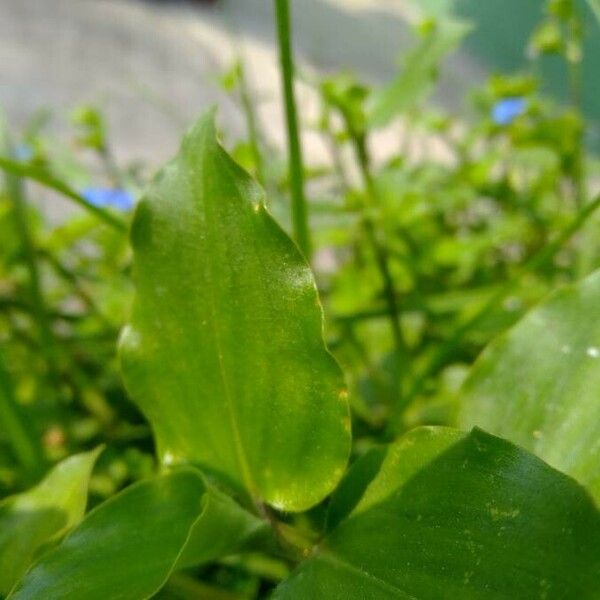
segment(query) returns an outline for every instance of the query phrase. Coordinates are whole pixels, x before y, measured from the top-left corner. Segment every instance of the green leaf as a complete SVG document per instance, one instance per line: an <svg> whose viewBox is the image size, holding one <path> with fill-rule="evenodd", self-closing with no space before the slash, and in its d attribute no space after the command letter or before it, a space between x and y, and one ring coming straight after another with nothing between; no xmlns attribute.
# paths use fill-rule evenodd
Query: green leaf
<svg viewBox="0 0 600 600"><path fill-rule="evenodd" d="M185 468L175 472L135 484L107 501L88 514L81 524L66 537L61 544L47 554L34 566L11 596L11 600L24 599L57 600L67 598L82 600L103 600L117 597L121 600L148 598L160 589L183 556L184 546L193 540L193 551L187 559L210 558L237 551L245 536L256 534L258 519L254 520L254 527L248 527L251 517L240 518L241 509L234 510L232 501L228 508L215 507L214 503L225 502L220 494L207 486L199 473L195 469ZM198 533L209 534L200 538ZM223 521L224 516L231 520Z"/></svg>
<svg viewBox="0 0 600 600"><path fill-rule="evenodd" d="M275 600L315 600L341 598L345 600L430 599L492 600L520 598L592 598L596 594L600 567L600 516L586 492L568 477L556 471L535 457L505 441L478 430L467 434L443 428L426 428L413 431L391 446L378 474L349 518L341 523L315 551L314 555L277 589Z"/></svg>
<svg viewBox="0 0 600 600"><path fill-rule="evenodd" d="M588 4L598 20L599 24L600 22L600 0L588 0Z"/></svg>
<svg viewBox="0 0 600 600"><path fill-rule="evenodd" d="M36 555L45 545L76 524L83 517L87 501L89 478L101 447L93 451L72 456L64 460L53 468L39 484L26 492L4 499L0 504L0 595L6 595L27 569Z"/></svg>
<svg viewBox="0 0 600 600"><path fill-rule="evenodd" d="M327 513L327 530L332 530L344 519L348 516L359 502L368 486L377 474L387 453L387 446L374 446L356 460L348 470L331 498Z"/></svg>
<svg viewBox="0 0 600 600"><path fill-rule="evenodd" d="M130 324L123 332L120 351L126 388L153 426L160 456L165 464L194 462L224 478L238 489L245 489L255 499L285 510L302 510L318 502L333 489L344 471L350 444L350 422L342 372L323 344L322 313L312 273L294 244L266 212L262 190L229 157L217 142L211 113L200 120L185 137L179 155L159 174L138 206L133 225L134 275L137 293Z"/></svg>
<svg viewBox="0 0 600 600"><path fill-rule="evenodd" d="M512 329L491 343L476 363L464 388L459 418L460 426L465 428L476 425L508 439L533 452L554 467L569 474L589 488L597 501L600 497L600 270L578 284L560 290L528 314Z"/></svg>
<svg viewBox="0 0 600 600"><path fill-rule="evenodd" d="M472 27L469 23L455 19L445 18L438 21L428 21L422 33L423 38L419 45L411 52L406 57L403 68L397 77L388 85L374 92L369 101L367 109L368 119L372 126L383 127L399 114L413 107L419 102L431 91L437 76L437 71L443 58L457 47L465 36L469 33Z"/></svg>

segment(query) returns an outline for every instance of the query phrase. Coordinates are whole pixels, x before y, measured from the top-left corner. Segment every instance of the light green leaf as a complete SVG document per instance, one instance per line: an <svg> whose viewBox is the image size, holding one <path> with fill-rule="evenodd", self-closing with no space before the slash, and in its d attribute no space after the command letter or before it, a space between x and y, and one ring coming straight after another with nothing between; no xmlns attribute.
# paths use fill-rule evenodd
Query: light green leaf
<svg viewBox="0 0 600 600"><path fill-rule="evenodd" d="M528 314L512 329L491 343L476 363L465 385L459 419L461 427L479 426L508 439L535 453L555 468L567 473L589 488L597 501L600 497L600 270L578 284L560 290Z"/></svg>
<svg viewBox="0 0 600 600"><path fill-rule="evenodd" d="M413 431L391 446L379 472L348 519L342 522L316 550L314 556L301 566L275 593L275 600L354 600L423 599L500 600L533 598L590 599L595 597L600 569L600 516L585 490L568 477L554 470L537 458L505 441L478 430L466 434L443 428L427 428Z"/></svg>
<svg viewBox="0 0 600 600"><path fill-rule="evenodd" d="M233 509L233 502L226 508L212 506L225 501L219 493L207 487L198 471L186 468L133 485L90 512L79 526L66 537L61 544L43 557L31 570L10 597L11 600L61 600L67 598L82 600L103 600L115 598L122 600L137 600L150 597L160 589L180 560L187 542L193 540L193 552L187 557L207 559L233 552L259 530L258 518L250 528L251 516L240 518L241 508ZM223 522L224 517L234 517ZM200 537L197 533L208 534Z"/></svg>
<svg viewBox="0 0 600 600"><path fill-rule="evenodd" d="M588 0L588 4L598 20L599 24L600 22L600 0Z"/></svg>
<svg viewBox="0 0 600 600"><path fill-rule="evenodd" d="M455 19L443 18L438 21L430 22L430 26L423 32L423 38L417 47L407 55L402 69L396 78L388 85L374 92L369 100L367 107L368 120L372 126L383 127L399 114L413 107L431 91L437 76L437 71L443 58L457 47L472 28L469 23Z"/></svg>
<svg viewBox="0 0 600 600"><path fill-rule="evenodd" d="M39 484L26 492L7 498L0 503L0 596L7 594L27 569L40 549L49 542L76 524L83 517L87 501L89 478L101 447L93 451L72 456L64 460L53 468Z"/></svg>
<svg viewBox="0 0 600 600"><path fill-rule="evenodd" d="M137 293L130 325L123 332L120 351L126 388L152 424L162 462L169 464L195 462L261 501L286 510L302 510L318 502L333 489L343 473L349 452L350 428L345 387L341 371L323 344L322 313L311 271L292 242L266 211L262 191L228 156L216 141L213 117L209 115L201 119L185 137L179 155L159 174L138 206L131 235L135 254L134 271Z"/></svg>

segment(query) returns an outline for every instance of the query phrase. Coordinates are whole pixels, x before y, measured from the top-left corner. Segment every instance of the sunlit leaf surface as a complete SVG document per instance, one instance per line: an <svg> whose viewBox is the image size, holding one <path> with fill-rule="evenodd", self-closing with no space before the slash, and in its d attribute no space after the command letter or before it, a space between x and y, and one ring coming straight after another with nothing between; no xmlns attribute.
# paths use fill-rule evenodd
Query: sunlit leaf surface
<svg viewBox="0 0 600 600"><path fill-rule="evenodd" d="M55 466L39 484L26 492L7 498L0 503L0 595L7 594L29 566L39 550L47 543L63 532L72 527L83 517L87 501L89 478L100 449L94 451L71 456Z"/></svg>
<svg viewBox="0 0 600 600"><path fill-rule="evenodd" d="M263 192L227 155L216 141L213 120L210 115L200 120L186 136L178 156L159 174L138 206L132 233L137 294L130 325L125 329L121 344L122 365L127 389L153 425L161 459L168 464L194 461L260 500L285 510L300 510L315 504L331 491L342 475L349 451L350 427L343 375L323 343L321 310L312 274L296 247L265 210Z"/></svg>

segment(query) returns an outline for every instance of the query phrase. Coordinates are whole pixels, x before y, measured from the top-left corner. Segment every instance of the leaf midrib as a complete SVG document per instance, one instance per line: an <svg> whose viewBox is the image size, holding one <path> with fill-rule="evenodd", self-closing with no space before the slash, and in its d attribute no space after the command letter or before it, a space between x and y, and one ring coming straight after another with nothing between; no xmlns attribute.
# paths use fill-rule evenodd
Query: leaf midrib
<svg viewBox="0 0 600 600"><path fill-rule="evenodd" d="M252 476L238 425L236 412L233 405L233 397L228 382L226 368L223 358L221 335L217 317L217 311L213 285L215 279L213 271L212 261L208 261L208 272L210 279L207 286L212 328L216 346L220 376L224 393L226 410L234 444L236 458L244 482L252 497L257 497L256 485ZM201 194L202 204L207 225L207 234L206 239L211 251L208 255L214 256L213 233L215 229L209 204L206 200L207 192L206 180L202 174ZM219 162L215 156L214 167L218 172L220 168ZM217 145L216 152L221 149ZM204 169L207 166L205 162Z"/></svg>

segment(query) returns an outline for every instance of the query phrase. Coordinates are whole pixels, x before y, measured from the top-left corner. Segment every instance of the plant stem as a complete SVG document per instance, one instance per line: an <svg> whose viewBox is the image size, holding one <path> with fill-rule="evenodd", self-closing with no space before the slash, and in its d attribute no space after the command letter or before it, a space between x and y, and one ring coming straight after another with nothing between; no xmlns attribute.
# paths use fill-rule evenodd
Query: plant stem
<svg viewBox="0 0 600 600"><path fill-rule="evenodd" d="M294 92L294 70L291 47L290 13L288 0L274 0L276 16L280 63L282 72L282 84L285 104L289 162L289 173L292 203L292 218L294 237L300 249L309 261L311 256L311 247L308 223L308 213L304 190L302 153L299 139L297 113Z"/></svg>
<svg viewBox="0 0 600 600"><path fill-rule="evenodd" d="M3 363L3 358L0 354L0 412L2 416L3 429L6 434L11 447L17 460L27 473L32 482L43 473L45 467L42 449L39 440L28 425L20 407L15 397L13 383L7 369Z"/></svg>
<svg viewBox="0 0 600 600"><path fill-rule="evenodd" d="M581 211L587 202L588 194L586 179L585 146L583 123L577 139L577 145L574 151L573 163L571 176L572 180L574 203L577 211ZM568 51L565 56L568 72L570 103L583 121L583 73L582 64L583 56L576 51L570 55ZM568 24L568 40L574 48L583 48L584 17L579 7L574 3L573 8L573 14ZM594 245L584 237L577 255L575 271L577 277L582 277L588 272L594 257Z"/></svg>
<svg viewBox="0 0 600 600"><path fill-rule="evenodd" d="M385 246L379 242L372 218L368 213L363 219L363 225L370 245L375 256L376 263L383 281L385 299L388 306L391 327L397 353L399 357L406 357L409 352L400 326L400 312L396 297L396 293L389 265L389 257ZM371 174L369 158L364 135L357 134L350 127L350 133L353 140L359 165L366 189L368 201L367 209L370 210L376 202L377 196L377 191Z"/></svg>
<svg viewBox="0 0 600 600"><path fill-rule="evenodd" d="M26 203L21 180L17 177L7 173L5 180L8 195L12 202L16 229L21 243L21 248L29 277L29 283L32 308L39 334L40 345L47 365L50 382L58 395L60 391L60 376L57 363L57 346L50 326L49 315L42 291L36 253L29 228L26 207Z"/></svg>
<svg viewBox="0 0 600 600"><path fill-rule="evenodd" d="M325 110L322 118L323 124L321 132L325 143L328 147L333 164L333 168L338 179L340 190L345 194L350 188L349 179L346 173L343 162L338 143L335 137L335 133L332 128L331 120L329 115L329 111Z"/></svg>

